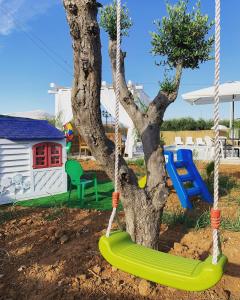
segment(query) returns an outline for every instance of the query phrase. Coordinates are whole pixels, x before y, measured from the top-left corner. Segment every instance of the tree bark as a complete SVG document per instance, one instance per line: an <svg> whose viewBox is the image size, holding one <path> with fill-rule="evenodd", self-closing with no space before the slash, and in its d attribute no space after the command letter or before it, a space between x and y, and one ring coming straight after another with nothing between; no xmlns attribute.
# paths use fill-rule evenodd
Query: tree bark
<svg viewBox="0 0 240 300"><path fill-rule="evenodd" d="M147 184L145 189L138 188L137 178L133 172L127 165L124 159L120 156L119 167L119 187L122 201L125 213L126 227L133 241L151 248L158 249L159 245L159 237L162 212L167 199L168 193L166 185L166 177L165 164L163 150L159 145L160 139L160 128L165 110L169 104L169 99L166 95L159 93L155 100L150 106L147 113L142 113L134 102L133 96L128 90L125 79L124 64L124 54L122 52L120 89L121 103L129 114L141 136L145 157L147 172ZM107 139L101 119L100 102L101 76L102 63L101 52L100 31L97 21L98 3L94 0L63 0L72 39L74 62L74 82L72 92L72 106L75 123L80 133L84 138L94 156L100 163L110 178L114 180L114 152L115 148L113 143ZM116 64L115 53L116 49L116 45L115 41L110 41L109 48L109 52L112 64L113 82L115 87Z"/></svg>

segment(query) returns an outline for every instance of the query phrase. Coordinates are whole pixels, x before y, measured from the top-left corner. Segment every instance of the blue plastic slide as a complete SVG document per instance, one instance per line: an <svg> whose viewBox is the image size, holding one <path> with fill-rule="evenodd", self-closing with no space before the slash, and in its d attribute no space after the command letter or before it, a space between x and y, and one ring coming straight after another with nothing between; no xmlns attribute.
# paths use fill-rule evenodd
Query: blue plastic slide
<svg viewBox="0 0 240 300"><path fill-rule="evenodd" d="M198 196L204 201L208 203L213 203L213 197L209 192L207 187L199 173L193 161L192 155L192 151L187 149L181 149L177 151L177 159L178 160L174 161L174 156L173 152L169 151L165 151L164 153L166 157L166 167L168 174L171 178L172 182L183 208L189 208L189 209L193 208L190 198L194 196ZM187 173L179 174L178 172L179 169L185 169ZM191 187L185 187L190 186Z"/></svg>

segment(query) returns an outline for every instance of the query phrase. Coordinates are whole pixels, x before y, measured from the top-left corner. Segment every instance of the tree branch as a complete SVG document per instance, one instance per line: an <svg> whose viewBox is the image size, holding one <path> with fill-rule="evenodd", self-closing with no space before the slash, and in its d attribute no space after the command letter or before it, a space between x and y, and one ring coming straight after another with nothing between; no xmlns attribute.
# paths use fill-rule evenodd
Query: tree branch
<svg viewBox="0 0 240 300"><path fill-rule="evenodd" d="M183 67L182 63L178 63L180 64L177 64L176 69L174 83L175 87L175 91L169 95L169 100L170 104L176 100L178 93L180 85L182 73Z"/></svg>
<svg viewBox="0 0 240 300"><path fill-rule="evenodd" d="M139 109L136 103L135 103L133 94L128 90L128 88L125 77L125 67L124 62L126 55L127 54L121 51L120 73L120 101L122 105L129 115L138 131L141 131L143 127L144 121L144 115ZM115 40L110 39L109 42L109 55L111 62L112 72L113 84L115 91L116 89L116 56L117 44Z"/></svg>
<svg viewBox="0 0 240 300"><path fill-rule="evenodd" d="M115 157L115 148L113 142L107 139L101 118L100 101L101 79L101 68L102 64L100 34L99 27L96 19L97 13L97 8L96 1L92 0L63 0L72 37L74 54L74 82L72 90L72 105L74 120L79 132L83 137L95 158L100 162L109 177L114 181ZM132 169L129 168L125 160L120 155L119 160L119 190L121 194L121 200L125 209L127 208L134 212L135 199L139 199L142 194L142 200L146 199L145 191L139 189L138 185L137 178Z"/></svg>
<svg viewBox="0 0 240 300"><path fill-rule="evenodd" d="M181 79L182 71L183 68L181 63L179 63L176 67L176 69L174 83L175 88L174 91L169 94L168 94L160 89L157 95L154 99L150 104L147 113L148 117L153 118L161 124L163 117L164 114L168 106L176 100L178 93Z"/></svg>

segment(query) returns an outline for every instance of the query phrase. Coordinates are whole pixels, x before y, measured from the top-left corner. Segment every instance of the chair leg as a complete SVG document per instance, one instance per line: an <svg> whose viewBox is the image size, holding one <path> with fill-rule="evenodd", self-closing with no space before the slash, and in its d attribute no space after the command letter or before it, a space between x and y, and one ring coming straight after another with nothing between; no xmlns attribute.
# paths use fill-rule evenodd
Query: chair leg
<svg viewBox="0 0 240 300"><path fill-rule="evenodd" d="M97 178L94 178L94 188L95 192L96 202L98 202L98 191Z"/></svg>
<svg viewBox="0 0 240 300"><path fill-rule="evenodd" d="M69 190L69 194L68 201L70 201L71 191L72 189L72 185L70 181Z"/></svg>
<svg viewBox="0 0 240 300"><path fill-rule="evenodd" d="M82 201L82 197L81 186L79 185L77 185L77 194L78 200Z"/></svg>
<svg viewBox="0 0 240 300"><path fill-rule="evenodd" d="M82 193L82 198L84 201L85 195L85 184L83 184L81 185Z"/></svg>

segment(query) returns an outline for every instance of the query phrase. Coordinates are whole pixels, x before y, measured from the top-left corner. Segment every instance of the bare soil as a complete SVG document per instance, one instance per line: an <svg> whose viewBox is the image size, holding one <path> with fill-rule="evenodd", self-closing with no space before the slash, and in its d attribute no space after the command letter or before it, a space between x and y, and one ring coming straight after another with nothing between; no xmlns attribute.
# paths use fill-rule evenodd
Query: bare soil
<svg viewBox="0 0 240 300"><path fill-rule="evenodd" d="M195 293L181 291L148 282L125 273L110 266L100 255L98 249L98 239L105 231L110 212L100 212L65 208L57 209L38 209L15 207L0 208L8 212L8 219L0 226L0 299L8 300L13 299L55 299L151 299L182 300L180 299L203 300L214 299L218 300L225 299L240 300L240 232L222 231L221 236L223 251L228 257L229 261L225 274L220 282L213 288L205 292ZM198 230L190 230L180 226L173 228L162 225L162 250L175 254L193 258L202 259L206 258L211 251L211 232L210 228ZM234 216L239 207L239 203L235 200L231 203L225 199L221 199L221 204L224 209L226 216ZM239 167L227 166L221 166L221 172L233 176L238 180L240 179ZM181 209L175 193L171 192L167 206L169 210ZM95 162L88 162L83 165L85 169L101 169ZM234 190L232 194L239 198L240 192Z"/></svg>

